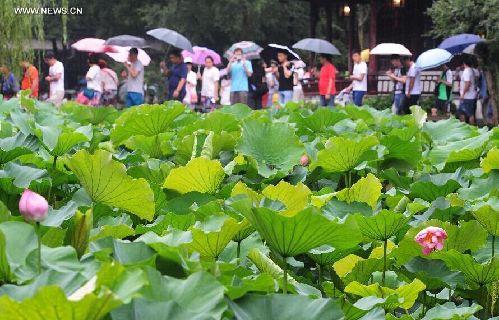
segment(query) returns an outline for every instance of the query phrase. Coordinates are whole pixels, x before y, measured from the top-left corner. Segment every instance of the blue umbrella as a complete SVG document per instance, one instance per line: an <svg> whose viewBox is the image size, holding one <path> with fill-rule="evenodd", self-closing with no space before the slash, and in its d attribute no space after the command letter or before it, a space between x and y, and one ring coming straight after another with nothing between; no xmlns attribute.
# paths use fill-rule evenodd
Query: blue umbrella
<svg viewBox="0 0 499 320"><path fill-rule="evenodd" d="M467 47L472 44L475 44L484 41L480 36L472 34L461 34L452 36L442 41L438 48L444 49L448 51L453 54L460 53Z"/></svg>
<svg viewBox="0 0 499 320"><path fill-rule="evenodd" d="M448 63L452 59L453 55L449 51L442 49L436 48L438 49L431 49L422 53L416 60L416 67L422 69L422 70L435 68L443 64Z"/></svg>

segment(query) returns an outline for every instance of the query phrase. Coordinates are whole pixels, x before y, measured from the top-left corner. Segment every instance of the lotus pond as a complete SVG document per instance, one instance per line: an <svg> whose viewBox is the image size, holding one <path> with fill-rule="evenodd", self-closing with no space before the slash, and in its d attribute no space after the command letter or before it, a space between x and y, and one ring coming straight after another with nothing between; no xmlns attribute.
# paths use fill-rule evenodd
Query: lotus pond
<svg viewBox="0 0 499 320"><path fill-rule="evenodd" d="M496 238L499 234L499 130L473 127L453 119L426 123L426 112L414 105L411 115L397 116L367 107L313 108L290 103L284 108L253 111L243 104L228 106L208 114L196 114L174 101L159 105L145 105L118 112L112 108L89 108L69 102L57 110L51 105L29 99L24 93L20 98L0 102L0 316L1 320L142 319L310 319L487 319L499 314L497 303L499 292L499 251ZM20 215L20 196L26 188L44 197L49 205L47 218L35 224Z"/></svg>

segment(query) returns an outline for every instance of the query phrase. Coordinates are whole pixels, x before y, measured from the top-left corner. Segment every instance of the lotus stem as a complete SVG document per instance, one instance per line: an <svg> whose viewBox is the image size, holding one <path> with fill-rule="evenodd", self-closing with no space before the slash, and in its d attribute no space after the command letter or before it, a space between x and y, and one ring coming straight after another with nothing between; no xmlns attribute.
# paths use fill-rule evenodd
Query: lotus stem
<svg viewBox="0 0 499 320"><path fill-rule="evenodd" d="M38 274L41 274L42 270L41 253L41 242L40 227L40 223L38 222L36 222L35 228L35 232L37 236L37 268Z"/></svg>
<svg viewBox="0 0 499 320"><path fill-rule="evenodd" d="M322 268L320 264L317 264L318 278L318 285L320 289L322 286Z"/></svg>
<svg viewBox="0 0 499 320"><path fill-rule="evenodd" d="M54 156L52 167L55 169L56 168L57 160L57 156Z"/></svg>
<svg viewBox="0 0 499 320"><path fill-rule="evenodd" d="M383 266L382 281L382 285L385 286L386 273L387 265L387 239L384 240L383 251Z"/></svg>
<svg viewBox="0 0 499 320"><path fill-rule="evenodd" d="M492 235L492 248L491 259L492 257L491 261L494 258L495 254L495 235Z"/></svg>
<svg viewBox="0 0 499 320"><path fill-rule="evenodd" d="M240 258L240 253L241 245L241 241L237 241L237 247L236 256L239 261Z"/></svg>
<svg viewBox="0 0 499 320"><path fill-rule="evenodd" d="M285 259L284 258L283 273L283 293L286 294L287 294L288 279L287 278L287 263Z"/></svg>

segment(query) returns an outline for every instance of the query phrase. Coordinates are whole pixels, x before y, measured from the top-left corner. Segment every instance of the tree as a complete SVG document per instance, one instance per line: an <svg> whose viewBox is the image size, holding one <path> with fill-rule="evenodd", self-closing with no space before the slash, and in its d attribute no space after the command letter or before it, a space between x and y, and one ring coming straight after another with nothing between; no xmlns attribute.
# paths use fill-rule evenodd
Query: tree
<svg viewBox="0 0 499 320"><path fill-rule="evenodd" d="M43 29L43 20L42 15L17 14L14 9L23 7L30 8L40 7L42 5L41 0L2 0L0 3L0 63L7 65L13 70L17 70L21 59L27 59L33 62L34 52L32 48L32 39L43 40L44 36Z"/></svg>
<svg viewBox="0 0 499 320"><path fill-rule="evenodd" d="M499 106L499 61L497 58L499 54L499 0L436 0L427 13L432 18L433 24L433 28L431 34L437 37L447 37L455 34L464 33L472 33L482 35L489 41L476 46L475 52L482 63L482 67L486 74L489 94L494 112L493 123L497 125Z"/></svg>

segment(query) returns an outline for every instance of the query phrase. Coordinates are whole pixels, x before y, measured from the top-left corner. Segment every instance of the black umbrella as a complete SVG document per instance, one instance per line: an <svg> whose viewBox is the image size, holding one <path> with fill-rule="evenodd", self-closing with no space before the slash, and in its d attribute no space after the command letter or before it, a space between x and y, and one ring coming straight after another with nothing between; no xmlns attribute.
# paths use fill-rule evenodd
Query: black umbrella
<svg viewBox="0 0 499 320"><path fill-rule="evenodd" d="M118 36L112 37L108 39L105 43L107 45L113 45L126 47L127 46L132 47L143 48L147 46L146 40L140 37L138 37L130 35L120 35Z"/></svg>
<svg viewBox="0 0 499 320"><path fill-rule="evenodd" d="M263 50L260 54L263 59L267 62L271 60L277 60L277 55L279 52L283 52L287 54L288 58L289 61L296 60L300 60L300 59L299 55L286 46L275 44L268 44Z"/></svg>

